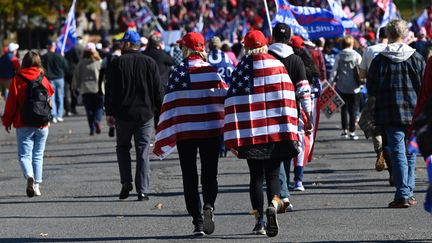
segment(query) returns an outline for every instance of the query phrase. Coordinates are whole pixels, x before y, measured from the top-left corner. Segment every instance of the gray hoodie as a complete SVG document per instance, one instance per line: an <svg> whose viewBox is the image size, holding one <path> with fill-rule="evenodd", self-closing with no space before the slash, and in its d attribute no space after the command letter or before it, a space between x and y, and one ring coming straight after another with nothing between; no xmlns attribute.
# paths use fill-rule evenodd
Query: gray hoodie
<svg viewBox="0 0 432 243"><path fill-rule="evenodd" d="M269 46L269 50L273 52L282 58L285 58L293 54L294 54L292 47L286 44L280 43L274 43Z"/></svg>
<svg viewBox="0 0 432 243"><path fill-rule="evenodd" d="M301 106L301 107L305 112L309 112L312 110L311 95L311 88L308 81L306 80L296 81L292 80L292 82L295 86L296 99ZM283 59L295 54L292 48L292 47L286 44L280 43L274 43L269 46L269 50ZM288 71L287 69L288 73L289 75L289 69Z"/></svg>
<svg viewBox="0 0 432 243"><path fill-rule="evenodd" d="M416 50L412 48L408 45L404 43L391 43L393 44L388 44L386 48L380 53L394 62L399 63L405 61L411 57L415 52Z"/></svg>
<svg viewBox="0 0 432 243"><path fill-rule="evenodd" d="M360 86L356 82L354 78L354 74L353 69L356 66L360 65L362 58L360 54L356 51L351 48L346 48L337 54L335 58L335 65L334 65L329 78L330 83L336 82L336 86L338 91L345 94L355 94L360 92Z"/></svg>

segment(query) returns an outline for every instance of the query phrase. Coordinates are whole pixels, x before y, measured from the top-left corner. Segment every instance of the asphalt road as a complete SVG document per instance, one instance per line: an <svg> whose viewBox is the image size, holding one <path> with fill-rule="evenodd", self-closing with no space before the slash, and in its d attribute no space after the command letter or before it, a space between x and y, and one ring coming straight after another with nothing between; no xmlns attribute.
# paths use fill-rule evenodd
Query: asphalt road
<svg viewBox="0 0 432 243"><path fill-rule="evenodd" d="M151 168L151 183L152 193L149 201L141 202L136 201L136 193L124 201L117 200L120 189L119 175L115 152L115 141L107 136L108 129L105 125L101 135L89 138L86 118L82 115L65 119L64 123L52 125L47 143L44 164L44 181L41 187L42 197L29 198L25 196L25 182L18 164L16 152L15 131L10 134L0 131L0 242L196 242L200 241L221 242L422 242L432 242L432 216L423 211L422 204L427 184L425 166L421 158L417 160L416 194L419 204L407 209L390 209L386 206L393 199L394 188L388 186L388 173L374 171L375 155L370 141L361 136L361 140L353 141L340 139L339 115L330 120L323 119L320 125L313 162L307 165L305 172L305 192L292 192L291 200L296 211L279 215L280 233L274 238L251 235L255 219L248 213L251 208L248 191L249 176L246 162L231 155L220 160L219 171L219 192L215 210L216 228L214 234L200 239L191 237L193 226L185 208L182 190L181 173L177 153L172 154L162 162L152 155Z"/></svg>

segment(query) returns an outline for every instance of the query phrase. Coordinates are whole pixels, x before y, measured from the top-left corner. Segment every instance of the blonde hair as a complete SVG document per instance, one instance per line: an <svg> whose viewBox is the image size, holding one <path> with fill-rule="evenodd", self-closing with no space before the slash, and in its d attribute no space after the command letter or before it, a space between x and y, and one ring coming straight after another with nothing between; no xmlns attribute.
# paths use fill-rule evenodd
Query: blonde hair
<svg viewBox="0 0 432 243"><path fill-rule="evenodd" d="M345 36L342 40L342 47L345 48L352 47L354 44L354 38L350 35Z"/></svg>
<svg viewBox="0 0 432 243"><path fill-rule="evenodd" d="M195 54L199 55L203 60L207 60L207 54L204 49L202 52L191 49L185 46L182 47L184 51L184 57L187 58L192 55Z"/></svg>
<svg viewBox="0 0 432 243"><path fill-rule="evenodd" d="M247 47L245 47L245 54L247 55L251 55L263 53L267 53L268 51L268 47L269 46L265 45L259 48L251 49Z"/></svg>

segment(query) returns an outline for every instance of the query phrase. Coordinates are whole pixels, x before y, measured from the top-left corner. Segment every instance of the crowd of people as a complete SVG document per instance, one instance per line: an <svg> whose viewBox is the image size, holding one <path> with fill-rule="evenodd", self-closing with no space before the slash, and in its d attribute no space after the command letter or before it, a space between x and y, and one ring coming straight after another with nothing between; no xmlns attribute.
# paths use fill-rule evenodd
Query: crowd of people
<svg viewBox="0 0 432 243"><path fill-rule="evenodd" d="M78 44L63 55L56 53L56 42L49 41L45 55L33 50L27 52L20 63L16 55L19 46L12 42L0 60L0 80L2 84L2 97L7 100L2 122L8 133L13 125L16 129L18 157L26 182L27 197L41 196L43 156L49 125L63 122L66 116L77 114L76 107L81 96L87 117L90 137L101 133L104 113L111 136L116 136L116 149L121 185L119 199L126 200L135 186L139 201L149 200L150 185L149 156L155 128L154 153L164 159L176 147L179 155L186 207L194 226L193 234L198 237L215 231L215 205L218 189L217 173L219 157L226 157L229 150L240 159L246 159L250 174L249 190L253 214L256 219L252 232L272 237L278 234L277 214L294 210L288 189L304 191L304 168L311 159L319 122L319 99L323 86L327 81L346 103L341 108L341 135L343 139L359 140L356 129L359 124L366 136L372 138L377 157L374 168L378 171L388 168L390 185L396 188L395 196L388 206L392 208L405 208L418 204L414 195L416 154L407 149L407 142L411 135L424 134L424 129L410 127L420 117L429 117L427 123L431 130L430 110L432 79L429 71L432 61L424 47L424 30L420 28L417 41L406 39L409 30L406 21L394 19L381 29L378 44L365 48L352 35L336 40L306 40L293 34L290 27L283 23L276 24L272 30L271 42L261 31L254 29L247 32L240 43L231 43L222 36L214 36L206 42L203 34L189 30L167 53L161 34L155 31L145 38L134 30L127 30L120 41L105 44L99 50L93 42ZM134 179L132 175L131 157L132 137L135 145L137 166ZM200 156L201 167L202 201L198 189L197 152ZM263 185L266 181L267 206L264 210ZM292 188L290 177L291 163L294 168L294 182ZM423 149L424 140L419 140Z"/></svg>

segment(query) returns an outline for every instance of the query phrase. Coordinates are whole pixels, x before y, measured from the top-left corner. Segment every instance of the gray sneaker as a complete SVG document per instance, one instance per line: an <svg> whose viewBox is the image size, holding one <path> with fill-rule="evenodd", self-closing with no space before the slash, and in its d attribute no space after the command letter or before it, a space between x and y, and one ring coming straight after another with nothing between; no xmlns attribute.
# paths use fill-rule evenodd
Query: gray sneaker
<svg viewBox="0 0 432 243"><path fill-rule="evenodd" d="M204 208L204 216L203 229L205 234L211 234L214 232L215 228L214 213L213 214L214 209L210 205L206 204Z"/></svg>

